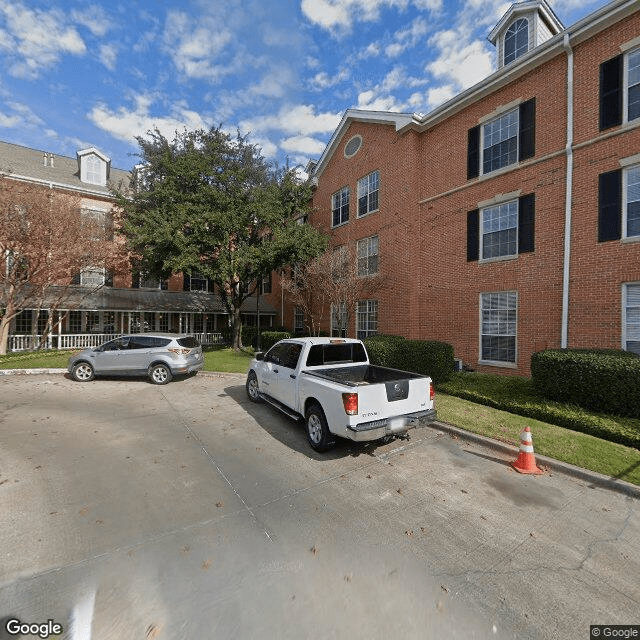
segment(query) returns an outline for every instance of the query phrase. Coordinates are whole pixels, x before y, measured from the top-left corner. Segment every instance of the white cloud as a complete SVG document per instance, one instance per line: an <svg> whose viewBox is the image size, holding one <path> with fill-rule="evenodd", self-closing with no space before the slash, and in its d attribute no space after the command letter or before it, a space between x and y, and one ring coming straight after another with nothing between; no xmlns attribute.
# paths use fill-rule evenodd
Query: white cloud
<svg viewBox="0 0 640 640"><path fill-rule="evenodd" d="M368 90L358 94L357 108L378 111L402 111L401 106L393 96L384 96L378 95L372 90Z"/></svg>
<svg viewBox="0 0 640 640"><path fill-rule="evenodd" d="M97 127L124 141L134 144L134 137L144 135L147 131L157 128L165 137L172 139L175 132L185 128L188 130L207 129L211 126L200 114L188 109L186 105L180 103L174 104L170 115L155 116L151 115L150 108L154 101L150 95L134 95L135 107L131 110L121 107L114 111L102 103L96 104L87 116Z"/></svg>
<svg viewBox="0 0 640 640"><path fill-rule="evenodd" d="M335 75L331 76L324 71L317 74L309 81L310 90L315 91L322 91L341 83L349 79L350 73L348 69L340 69Z"/></svg>
<svg viewBox="0 0 640 640"><path fill-rule="evenodd" d="M260 132L269 131L280 131L288 135L307 136L314 134L326 134L332 132L340 122L341 113L324 113L316 114L313 105L298 105L296 106L285 106L276 114L271 116L257 117L253 119L241 121L239 126L242 131Z"/></svg>
<svg viewBox="0 0 640 640"><path fill-rule="evenodd" d="M397 57L409 48L415 47L428 33L428 25L426 20L422 17L417 17L408 28L398 31L394 36L394 42L386 46L385 53L388 57Z"/></svg>
<svg viewBox="0 0 640 640"><path fill-rule="evenodd" d="M215 81L230 72L226 65L220 64L219 57L227 45L231 43L233 39L232 33L221 25L220 21L202 15L199 20L193 19L184 12L172 11L167 14L164 36L164 42L167 51L171 56L178 70L190 78L206 79Z"/></svg>
<svg viewBox="0 0 640 640"><path fill-rule="evenodd" d="M93 35L101 37L105 35L111 28L111 23L105 11L101 6L93 5L87 5L83 11L77 10L70 13L75 22L88 28Z"/></svg>
<svg viewBox="0 0 640 640"><path fill-rule="evenodd" d="M328 30L337 30L341 32L348 32L355 22L361 21L372 22L379 20L381 8L396 8L400 10L406 10L410 3L414 5L419 9L436 11L441 7L441 0L389 0L302 0L301 9L304 15L313 23Z"/></svg>
<svg viewBox="0 0 640 640"><path fill-rule="evenodd" d="M432 108L434 108L453 98L457 94L453 86L449 84L429 89L427 93L427 105Z"/></svg>
<svg viewBox="0 0 640 640"><path fill-rule="evenodd" d="M426 66L426 70L439 79L444 79L447 83L452 84L459 90L464 89L480 81L492 72L493 53L480 41L467 42L460 30L448 30L439 32L430 39L430 44L436 47L440 52L437 58Z"/></svg>
<svg viewBox="0 0 640 640"><path fill-rule="evenodd" d="M309 136L294 136L283 140L282 140L279 145L281 149L288 153L294 153L308 157L321 154L326 145L325 142Z"/></svg>
<svg viewBox="0 0 640 640"><path fill-rule="evenodd" d="M7 109L4 113L0 111L0 127L9 128L18 127L22 129L40 127L44 124L41 118L36 115L28 105L11 101L6 102Z"/></svg>
<svg viewBox="0 0 640 640"><path fill-rule="evenodd" d="M4 16L6 29L0 29L0 48L6 56L5 64L8 68L10 74L18 77L35 79L46 69L55 65L64 54L81 55L86 52L86 45L74 27L68 23L68 20L60 10L52 9L48 11L30 9L21 4L0 0L0 16Z"/></svg>
<svg viewBox="0 0 640 640"><path fill-rule="evenodd" d="M108 44L106 45L102 45L99 49L99 58L101 62L105 67L111 71L115 71L118 52L117 46L113 44Z"/></svg>

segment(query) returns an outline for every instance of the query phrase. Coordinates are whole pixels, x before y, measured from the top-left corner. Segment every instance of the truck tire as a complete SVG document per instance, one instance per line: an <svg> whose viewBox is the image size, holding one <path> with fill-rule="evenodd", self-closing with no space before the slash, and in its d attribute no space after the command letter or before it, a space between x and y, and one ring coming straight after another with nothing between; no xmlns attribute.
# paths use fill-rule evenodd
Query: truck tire
<svg viewBox="0 0 640 640"><path fill-rule="evenodd" d="M257 403L262 403L263 401L259 391L257 376L253 370L251 370L248 375L245 387L247 395L252 402Z"/></svg>
<svg viewBox="0 0 640 640"><path fill-rule="evenodd" d="M305 417L307 436L310 445L315 451L324 452L332 448L336 442L336 437L330 431L322 408L317 404L313 404L307 409Z"/></svg>

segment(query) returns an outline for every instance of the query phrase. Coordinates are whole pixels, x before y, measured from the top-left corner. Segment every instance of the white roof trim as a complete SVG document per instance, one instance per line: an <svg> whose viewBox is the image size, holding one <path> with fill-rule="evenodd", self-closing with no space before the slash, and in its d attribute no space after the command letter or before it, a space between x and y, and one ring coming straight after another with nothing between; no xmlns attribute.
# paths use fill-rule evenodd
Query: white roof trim
<svg viewBox="0 0 640 640"><path fill-rule="evenodd" d="M77 157L80 158L86 155L93 154L97 155L101 159L109 165L111 161L110 158L105 155L96 148L91 146L90 148L79 150L76 153Z"/></svg>

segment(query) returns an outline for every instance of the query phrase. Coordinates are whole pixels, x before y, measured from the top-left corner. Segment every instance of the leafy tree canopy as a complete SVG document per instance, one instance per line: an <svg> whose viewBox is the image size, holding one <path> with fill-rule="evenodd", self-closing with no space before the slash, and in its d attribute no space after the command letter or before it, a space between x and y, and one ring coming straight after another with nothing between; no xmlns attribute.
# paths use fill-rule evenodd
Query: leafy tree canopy
<svg viewBox="0 0 640 640"><path fill-rule="evenodd" d="M233 321L235 347L241 347L240 307L245 298L252 293L251 285L273 271L298 262L305 262L319 254L326 248L326 238L309 225L300 223L311 201L311 187L298 181L294 170L275 166L263 158L258 149L239 134L232 136L218 128L177 133L171 142L156 129L137 139L140 149L141 166L133 175L131 194L117 193L124 215L124 231L131 249L141 260L141 267L147 274L164 278L175 272L200 273L214 282Z"/></svg>

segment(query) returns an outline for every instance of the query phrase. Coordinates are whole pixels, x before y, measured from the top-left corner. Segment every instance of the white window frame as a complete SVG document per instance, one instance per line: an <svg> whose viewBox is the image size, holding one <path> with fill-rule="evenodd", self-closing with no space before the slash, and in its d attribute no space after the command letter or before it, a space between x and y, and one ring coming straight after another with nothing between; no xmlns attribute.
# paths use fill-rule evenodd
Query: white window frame
<svg viewBox="0 0 640 640"><path fill-rule="evenodd" d="M189 283L189 288L191 292L209 293L208 287L209 283L208 279L202 274L198 272L194 272L196 273L190 274ZM193 281L195 280L199 282L204 281L204 288L193 288Z"/></svg>
<svg viewBox="0 0 640 640"><path fill-rule="evenodd" d="M363 300L356 303L356 335L360 340L373 335L377 335L379 320L379 307L378 300Z"/></svg>
<svg viewBox="0 0 640 640"><path fill-rule="evenodd" d="M479 296L479 363L488 365L515 368L518 361L518 291L495 291L493 292L482 292ZM513 349L514 356L513 360L496 360L484 357L483 346L483 336L495 336L499 338L513 338L514 342ZM513 299L513 308L506 306L502 308L484 307L489 302L499 301L502 296L509 302ZM487 324L497 325L497 332L486 332ZM485 312L497 311L492 318L486 318ZM513 333L508 332L513 325ZM514 312L512 316L508 316L510 312Z"/></svg>
<svg viewBox="0 0 640 640"><path fill-rule="evenodd" d="M297 305L294 309L294 333L305 333L305 318L304 309Z"/></svg>
<svg viewBox="0 0 640 640"><path fill-rule="evenodd" d="M629 80L630 60L630 56L638 56L640 65L640 46L625 52L623 58L623 96L622 119L623 123L633 122L640 118L640 114L634 118L629 119L629 92L630 84ZM635 86L640 83L637 83L632 86Z"/></svg>
<svg viewBox="0 0 640 640"><path fill-rule="evenodd" d="M528 52L530 47L530 24L528 18L524 17L520 17L515 19L504 32L503 47L503 65L505 66L514 62L520 57ZM506 60L507 54L507 36L509 32L514 26L522 21L526 24L527 32L527 44L524 51L514 48L514 58L508 61Z"/></svg>
<svg viewBox="0 0 640 640"><path fill-rule="evenodd" d="M94 153L90 153L82 157L81 163L82 162L81 180L86 183L96 185L105 186L106 182L106 165L104 161Z"/></svg>
<svg viewBox="0 0 640 640"><path fill-rule="evenodd" d="M376 235L358 240L356 244L357 260L357 273L359 277L364 277L378 274L379 270L379 236ZM371 270L371 262L375 256L375 270Z"/></svg>
<svg viewBox="0 0 640 640"><path fill-rule="evenodd" d="M520 123L520 108L518 104L517 106L510 108L495 116L481 123L480 130L480 164L479 162L480 175L488 175L518 164L520 144L520 133L519 129ZM486 128L500 121L505 118L512 116L512 113L516 115L515 127L516 129L516 140L515 157L514 161L486 171L484 166L485 162L485 151L497 145L493 144L485 150L486 132ZM509 126L514 126L511 122ZM510 137L505 139L512 139Z"/></svg>
<svg viewBox="0 0 640 640"><path fill-rule="evenodd" d="M518 256L518 240L519 218L519 201L517 198L505 202L501 202L480 208L480 257L480 261L491 261L512 258ZM513 228L515 229L515 248L513 252L490 256L485 257L485 235L491 233L508 231ZM497 229L494 231L485 232L485 225L487 222L485 216L491 212L515 205L515 214L516 222L514 227L508 227L504 229Z"/></svg>
<svg viewBox="0 0 640 640"><path fill-rule="evenodd" d="M106 281L106 269L102 267L86 267L80 271L80 286L91 286L95 287L100 286L104 286ZM95 281L91 282L91 275L95 275L97 276L96 280L100 280L100 282Z"/></svg>
<svg viewBox="0 0 640 640"><path fill-rule="evenodd" d="M637 199L631 201L640 203L640 164L623 167L622 176L622 239L639 240L640 242L640 230L635 234L629 235L628 230L628 215L629 193L629 174L632 172L637 172L637 181L638 190ZM637 224L640 225L640 219Z"/></svg>
<svg viewBox="0 0 640 640"><path fill-rule="evenodd" d="M350 206L350 188L346 186L340 189L332 195L331 206L331 227L334 228L340 226L349 222ZM334 212L338 210L340 211L339 220L336 224L334 218ZM346 218L343 220L343 209L346 208Z"/></svg>
<svg viewBox="0 0 640 640"><path fill-rule="evenodd" d="M380 173L378 169L357 180L357 217L360 218L379 210L380 206ZM365 197L367 198L367 204L366 211L360 213L360 200ZM375 206L372 205L372 194L376 194L375 201Z"/></svg>
<svg viewBox="0 0 640 640"><path fill-rule="evenodd" d="M640 282L632 282L622 284L622 327L621 346L623 350L630 351L628 347L628 342L638 342L638 350L632 350L640 355ZM629 309L635 309L631 324L629 321Z"/></svg>

